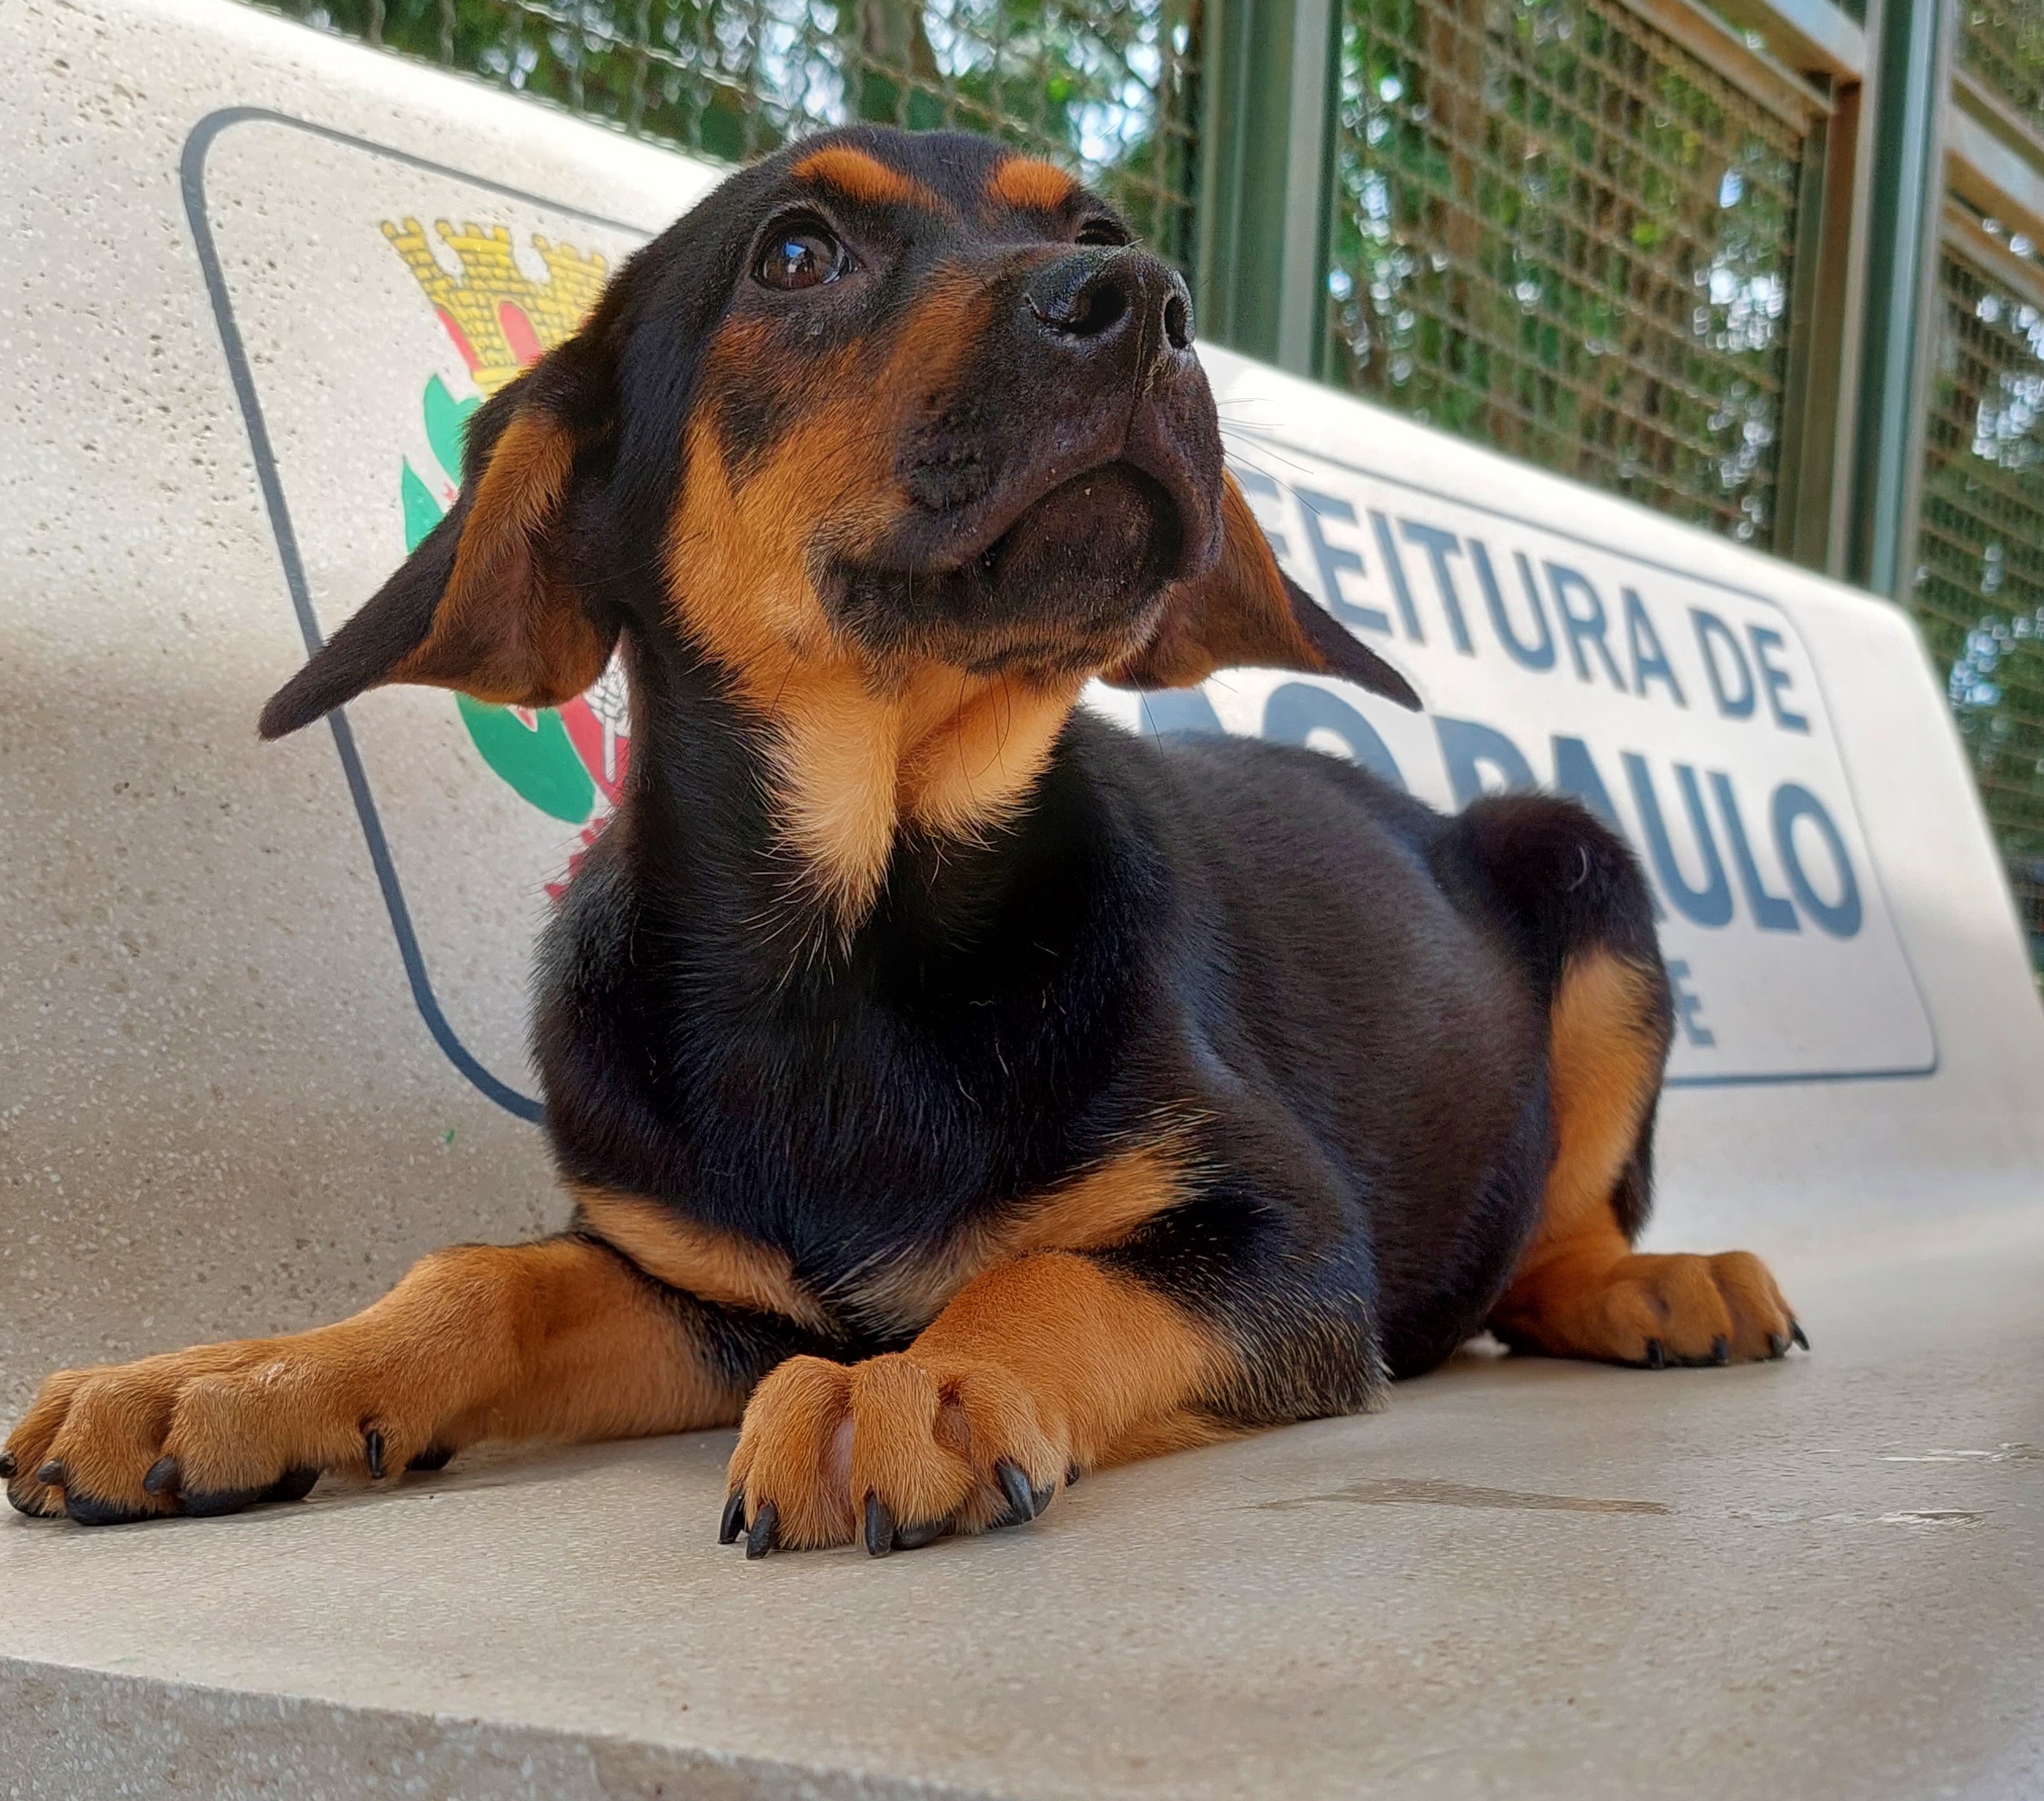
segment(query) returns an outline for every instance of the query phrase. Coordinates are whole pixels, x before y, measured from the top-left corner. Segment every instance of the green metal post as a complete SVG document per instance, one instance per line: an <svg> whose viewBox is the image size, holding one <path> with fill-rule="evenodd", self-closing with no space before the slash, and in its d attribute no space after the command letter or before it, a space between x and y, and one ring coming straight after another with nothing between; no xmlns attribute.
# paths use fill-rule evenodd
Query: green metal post
<svg viewBox="0 0 2044 1801"><path fill-rule="evenodd" d="M1904 598L1913 585L1944 178L1941 121L1946 102L1957 10L1954 0L1878 0L1869 8L1868 36L1873 70L1873 149L1857 448L1853 478L1846 571L1849 578L1882 594Z"/></svg>
<svg viewBox="0 0 2044 1801"><path fill-rule="evenodd" d="M1317 374L1324 333L1325 278L1340 18L1340 0L1212 0L1208 10L1201 136L1201 223L1194 291L1203 334L1305 376Z"/></svg>

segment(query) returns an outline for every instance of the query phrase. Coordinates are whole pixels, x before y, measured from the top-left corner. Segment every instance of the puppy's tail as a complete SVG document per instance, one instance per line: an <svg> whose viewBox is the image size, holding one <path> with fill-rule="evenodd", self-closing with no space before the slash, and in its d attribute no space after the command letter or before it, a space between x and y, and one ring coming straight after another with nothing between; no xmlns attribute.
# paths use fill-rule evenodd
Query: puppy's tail
<svg viewBox="0 0 2044 1801"><path fill-rule="evenodd" d="M1435 872L1450 892L1472 903L1473 916L1501 920L1544 997L1552 1002L1570 967L1594 952L1603 952L1650 975L1664 992L1667 985L1655 931L1656 903L1639 862L1623 840L1574 801L1552 796L1520 794L1477 798L1451 823L1434 849Z"/></svg>
<svg viewBox="0 0 2044 1801"><path fill-rule="evenodd" d="M1675 1024L1671 984L1658 946L1654 895L1634 854L1616 834L1574 801L1548 796L1521 795L1477 799L1446 829L1434 851L1436 875L1473 917L1501 921L1550 1014L1550 1084L1558 1112L1573 1096L1593 1110L1630 1120L1609 1177L1612 1212L1628 1240L1636 1238L1650 1208L1651 1142L1660 1084Z"/></svg>

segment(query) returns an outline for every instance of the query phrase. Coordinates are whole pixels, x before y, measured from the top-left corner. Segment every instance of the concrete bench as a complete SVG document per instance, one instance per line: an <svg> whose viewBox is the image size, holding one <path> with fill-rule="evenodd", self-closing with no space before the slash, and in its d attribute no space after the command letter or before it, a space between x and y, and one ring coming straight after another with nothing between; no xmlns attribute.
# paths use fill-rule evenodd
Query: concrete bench
<svg viewBox="0 0 2044 1801"><path fill-rule="evenodd" d="M1652 1376L1467 1353L1374 1418L1317 1424L1089 1480L1033 1530L872 1564L853 1553L744 1563L712 1542L728 1434L462 1464L380 1496L324 1486L298 1508L107 1532L0 1521L0 1791L17 1795L669 1796L2009 1794L2044 1788L2043 1016L1964 759L1911 626L1888 605L1217 351L1208 357L1239 473L1297 578L1410 674L1429 704L1416 718L1331 685L1239 671L1197 695L1098 702L1151 728L1262 732L1367 760L1436 803L1529 781L1577 792L1632 834L1655 879L1684 994L1654 1242L1751 1246L1773 1259L1816 1346L1786 1365ZM275 748L254 740L259 704L445 507L463 410L571 324L613 263L716 179L709 167L217 0L0 0L13 60L0 459L0 1410L12 1416L48 1368L333 1318L366 1302L426 1249L557 1224L523 1039L526 951L554 884L607 810L629 733L612 688L536 716L393 690Z"/></svg>

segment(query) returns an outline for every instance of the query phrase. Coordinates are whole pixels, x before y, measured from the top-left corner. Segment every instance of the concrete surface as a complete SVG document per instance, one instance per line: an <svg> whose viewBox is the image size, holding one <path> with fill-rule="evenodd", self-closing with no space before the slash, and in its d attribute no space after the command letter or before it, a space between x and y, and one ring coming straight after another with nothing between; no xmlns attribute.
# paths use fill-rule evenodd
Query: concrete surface
<svg viewBox="0 0 2044 1801"><path fill-rule="evenodd" d="M1990 846L1939 699L1899 618L1809 577L1231 359L1230 421L1352 457L1358 505L1387 470L1778 598L1795 620L1938 1058L1921 1078L1684 1089L1664 1110L1660 1246L1748 1244L1776 1261L1817 1346L1782 1367L1654 1375L1470 1358L1397 1395L1385 1416L1311 1427L1089 1480L1032 1531L871 1563L855 1553L746 1564L710 1542L728 1438L717 1435L462 1466L383 1496L321 1492L294 1510L103 1532L0 1521L0 1797L1150 1795L2019 1796L2044 1792L2039 1281L2044 1275L2044 1032ZM220 0L0 0L10 136L0 173L0 1419L53 1366L312 1323L360 1306L436 1244L520 1236L560 1219L538 1135L459 1072L418 1006L332 735L262 748L252 720L304 647L215 299L242 333L313 616L330 628L403 554L402 467L432 474L421 386L467 378L385 223L504 225L532 280L534 238L613 258L681 210L709 176L702 166ZM432 992L464 1043L515 1086L528 939L576 838L486 768L446 695L377 694L348 712ZM223 286L209 290L183 176L202 122L251 107L206 156L202 208ZM1515 726L1514 699L1452 689L1450 660L1419 674L1473 716ZM1746 1004L1775 991L1734 957L1711 980ZM1757 1010L1792 1035L1807 1006Z"/></svg>
<svg viewBox="0 0 2044 1801"><path fill-rule="evenodd" d="M8 142L0 168L0 1415L12 1419L48 1369L207 1338L298 1327L363 1306L437 1244L528 1235L562 1216L539 1134L464 1081L422 1025L326 728L271 748L255 739L256 711L305 655L180 190L180 157L198 121L227 106L271 106L521 179L568 206L664 224L705 179L667 154L240 6L0 0L0 43L9 47ZM252 345L266 375L303 371L308 408L275 424L286 461L314 416L374 447L373 490L301 459L330 513L298 516L317 599L344 615L403 554L400 461L433 467L419 429L420 386L451 352L416 284L379 230L384 218L528 216L393 163L383 186L355 179L347 255L330 259L407 307L394 321L294 264L270 313L302 326L298 346ZM449 697L409 694L362 735L398 854L436 839L450 849L434 868L405 867L432 976L489 1008L493 1043L520 1043L528 943L546 903L534 871L559 872L574 834L529 808L476 760ZM321 139L249 128L213 171L232 276L274 277L281 241L335 247L336 192L306 161L336 151ZM340 375L378 357L402 372L398 424L371 432ZM530 225L590 245L593 235L545 216ZM522 853L506 879L490 847ZM462 958L490 966L464 984Z"/></svg>
<svg viewBox="0 0 2044 1801"><path fill-rule="evenodd" d="M1472 1356L1398 1391L1382 1415L1305 1427L1087 1479L1032 1530L871 1561L856 1549L747 1562L712 1541L728 1434L711 1434L451 1470L381 1496L341 1492L235 1519L98 1530L13 1519L0 1533L0 1791L28 1799L106 1795L583 1797L1074 1796L1630 1798L2034 1796L2044 1788L2044 1214L1862 1235L1781 1270L1816 1348L1781 1365L1651 1373Z"/></svg>

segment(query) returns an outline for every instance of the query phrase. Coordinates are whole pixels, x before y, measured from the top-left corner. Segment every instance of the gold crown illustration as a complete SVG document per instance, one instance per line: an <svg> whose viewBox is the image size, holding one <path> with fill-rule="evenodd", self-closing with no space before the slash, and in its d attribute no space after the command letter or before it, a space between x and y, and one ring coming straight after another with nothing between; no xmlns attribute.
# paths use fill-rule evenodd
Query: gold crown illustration
<svg viewBox="0 0 2044 1801"><path fill-rule="evenodd" d="M538 357L573 334L598 297L607 275L606 259L533 234L532 245L549 271L546 284L534 283L518 267L508 227L466 222L458 232L448 221L437 221L434 229L459 259L461 275L451 276L436 256L417 219L406 219L402 225L385 220L381 229L411 270L467 364L477 388L486 396L494 394Z"/></svg>

